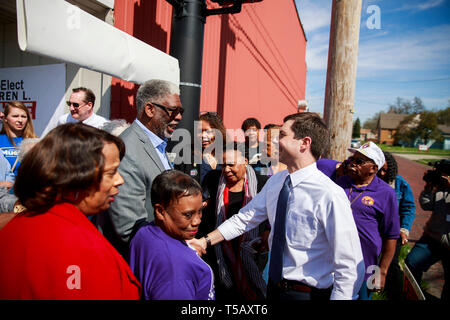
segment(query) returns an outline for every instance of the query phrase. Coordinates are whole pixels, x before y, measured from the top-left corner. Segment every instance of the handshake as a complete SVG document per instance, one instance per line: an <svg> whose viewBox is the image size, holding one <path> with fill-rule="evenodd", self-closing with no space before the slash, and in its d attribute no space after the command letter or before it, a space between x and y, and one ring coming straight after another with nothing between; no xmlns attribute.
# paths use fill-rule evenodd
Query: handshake
<svg viewBox="0 0 450 320"><path fill-rule="evenodd" d="M211 245L210 242L209 238L208 236L198 239L194 238L186 241L190 247L194 248L199 256L201 256L204 254L206 254L206 250L208 247L208 239L209 241L209 246Z"/></svg>

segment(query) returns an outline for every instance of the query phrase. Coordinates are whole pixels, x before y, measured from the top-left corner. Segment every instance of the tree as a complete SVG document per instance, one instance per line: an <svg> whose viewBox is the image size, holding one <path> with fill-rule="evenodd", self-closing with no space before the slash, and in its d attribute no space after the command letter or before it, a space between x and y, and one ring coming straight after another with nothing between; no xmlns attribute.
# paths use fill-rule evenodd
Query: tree
<svg viewBox="0 0 450 320"><path fill-rule="evenodd" d="M415 138L415 134L413 131L418 125L419 121L420 121L418 116L416 115L409 115L402 120L398 126L396 131L394 135L394 144L398 144L405 143L409 145L410 145L414 142Z"/></svg>
<svg viewBox="0 0 450 320"><path fill-rule="evenodd" d="M375 114L370 118L365 121L362 127L366 129L370 129L374 134L376 131L378 122L381 112L378 112Z"/></svg>
<svg viewBox="0 0 450 320"><path fill-rule="evenodd" d="M420 139L422 143L427 144L431 140L442 141L443 137L439 129L437 128L438 124L438 120L437 113L429 111L425 111L419 114L413 114L408 116L400 123L394 136L395 143L405 142L411 145L417 140L415 139Z"/></svg>
<svg viewBox="0 0 450 320"><path fill-rule="evenodd" d="M360 120L358 117L355 122L354 122L352 134L352 138L360 138L360 133L361 127Z"/></svg>
<svg viewBox="0 0 450 320"><path fill-rule="evenodd" d="M422 112L425 111L425 107L420 97L414 97L413 101L405 100L399 97L397 97L396 101L394 104L390 104L389 107L388 112L392 113L401 114L417 114Z"/></svg>
<svg viewBox="0 0 450 320"><path fill-rule="evenodd" d="M438 111L437 114L437 118L438 124L442 124L445 125L450 126L450 102L449 100L449 105L446 109Z"/></svg>
<svg viewBox="0 0 450 320"><path fill-rule="evenodd" d="M424 112L426 108L425 107L420 97L414 97L412 104L412 113L417 114Z"/></svg>

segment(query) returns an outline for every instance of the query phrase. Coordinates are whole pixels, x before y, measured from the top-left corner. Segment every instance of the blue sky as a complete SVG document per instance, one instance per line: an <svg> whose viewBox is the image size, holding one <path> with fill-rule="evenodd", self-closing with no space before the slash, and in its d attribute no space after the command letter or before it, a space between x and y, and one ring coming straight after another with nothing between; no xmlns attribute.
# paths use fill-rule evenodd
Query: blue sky
<svg viewBox="0 0 450 320"><path fill-rule="evenodd" d="M397 97L410 100L416 96L420 97L429 111L446 108L450 97L450 0L362 0L362 6L356 86L354 120L359 117L362 123L379 111L387 111L389 104L395 102ZM306 84L306 97L310 111L323 113L327 66L331 9L332 0L295 0L307 39L306 60L308 68ZM368 7L375 5L379 8L380 28L368 28L367 21L372 22L373 11L367 12Z"/></svg>

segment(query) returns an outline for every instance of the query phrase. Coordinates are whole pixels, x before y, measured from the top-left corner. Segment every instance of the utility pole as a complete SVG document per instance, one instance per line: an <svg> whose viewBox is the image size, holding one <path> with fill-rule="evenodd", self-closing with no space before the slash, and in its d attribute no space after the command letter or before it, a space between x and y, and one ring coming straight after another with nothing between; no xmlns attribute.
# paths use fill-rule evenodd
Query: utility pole
<svg viewBox="0 0 450 320"><path fill-rule="evenodd" d="M352 131L352 119L353 115L357 65L361 10L362 6L362 0L333 0L330 30L329 50L324 109L324 120L329 129L331 137L331 142L329 154L325 156L342 162L347 156L347 150L350 146Z"/></svg>

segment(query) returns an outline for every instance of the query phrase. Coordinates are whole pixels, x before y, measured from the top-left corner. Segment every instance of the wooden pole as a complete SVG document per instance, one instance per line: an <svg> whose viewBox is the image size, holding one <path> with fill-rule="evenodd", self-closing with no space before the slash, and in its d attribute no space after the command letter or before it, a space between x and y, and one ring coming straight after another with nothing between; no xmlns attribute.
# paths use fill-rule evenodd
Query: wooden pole
<svg viewBox="0 0 450 320"><path fill-rule="evenodd" d="M325 95L324 112L324 120L330 130L331 140L331 144L329 154L325 157L342 161L347 158L347 150L350 146L352 130L352 121L354 102L359 36L362 0L333 0L332 7L327 74Z"/></svg>

